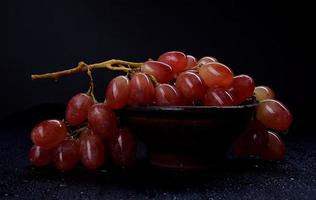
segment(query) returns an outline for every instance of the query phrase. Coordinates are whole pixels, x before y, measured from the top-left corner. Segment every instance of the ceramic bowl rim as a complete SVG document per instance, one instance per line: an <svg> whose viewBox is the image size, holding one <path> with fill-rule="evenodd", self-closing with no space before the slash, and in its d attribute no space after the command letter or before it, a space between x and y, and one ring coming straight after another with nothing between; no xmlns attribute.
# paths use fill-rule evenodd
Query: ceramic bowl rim
<svg viewBox="0 0 316 200"><path fill-rule="evenodd" d="M149 112L176 112L186 111L199 112L208 111L231 110L235 110L251 108L255 107L259 104L258 103L257 101L249 103L240 105L224 106L151 106L133 106L125 107L124 109L128 111L132 111Z"/></svg>

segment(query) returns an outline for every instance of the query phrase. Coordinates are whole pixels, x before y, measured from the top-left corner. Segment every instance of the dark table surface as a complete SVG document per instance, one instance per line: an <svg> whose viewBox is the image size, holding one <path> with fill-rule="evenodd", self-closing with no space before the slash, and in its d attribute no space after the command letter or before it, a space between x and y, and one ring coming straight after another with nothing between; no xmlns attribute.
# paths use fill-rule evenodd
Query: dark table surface
<svg viewBox="0 0 316 200"><path fill-rule="evenodd" d="M287 149L286 160L279 162L244 161L231 161L218 165L206 172L201 173L187 174L163 171L151 168L144 163L139 163L137 167L128 171L123 171L115 169L104 169L96 171L88 171L78 167L70 173L63 174L58 172L52 167L48 167L41 169L36 169L30 166L27 156L30 146L31 148L30 133L31 127L42 118L42 108L14 116L7 120L1 121L0 136L0 199L120 199L316 199L316 135L301 135L295 131L284 137ZM52 109L51 115L58 113L58 109Z"/></svg>

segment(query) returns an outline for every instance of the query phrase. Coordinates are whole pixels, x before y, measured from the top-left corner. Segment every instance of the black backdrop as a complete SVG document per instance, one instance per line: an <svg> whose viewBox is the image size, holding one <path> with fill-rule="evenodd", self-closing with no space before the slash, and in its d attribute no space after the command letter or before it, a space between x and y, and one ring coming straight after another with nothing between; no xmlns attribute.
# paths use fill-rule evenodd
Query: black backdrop
<svg viewBox="0 0 316 200"><path fill-rule="evenodd" d="M172 3L168 1L130 1L116 0L92 1L74 0L62 1L36 0L32 1L20 0L1 0L0 4L1 28L1 58L0 71L2 81L0 85L1 97L1 107L0 118L27 110L34 106L45 103L65 103L73 94L87 90L87 78L83 75L78 75L62 79L57 83L47 80L31 81L30 73L41 73L65 69L76 65L78 61L83 60L89 63L97 62L112 58L119 58L134 61L143 61L149 58L156 58L162 53L169 50L179 50L197 57L208 55L214 56L234 70L235 74L245 73L253 76L258 86L262 84L271 86L275 90L277 97L289 107L294 116L294 129L300 128L301 132L312 123L312 118L307 117L313 110L313 73L311 72L315 62L312 58L312 42L313 36L311 29L314 24L312 6L302 1L290 3L262 1L251 2L241 1L221 1L217 2L181 1ZM117 74L109 71L100 71L95 74L97 89L97 96L100 101L103 97L103 90L110 78Z"/></svg>

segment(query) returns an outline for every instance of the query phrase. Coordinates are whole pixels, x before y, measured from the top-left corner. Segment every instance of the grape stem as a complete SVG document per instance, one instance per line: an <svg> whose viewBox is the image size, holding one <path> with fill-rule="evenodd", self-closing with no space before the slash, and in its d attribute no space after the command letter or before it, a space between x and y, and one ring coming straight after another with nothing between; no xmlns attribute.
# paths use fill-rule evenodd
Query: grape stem
<svg viewBox="0 0 316 200"><path fill-rule="evenodd" d="M110 70L117 71L129 72L133 70L134 69L139 69L142 65L144 63L130 62L122 60L112 59L111 60L105 61L100 63L90 64L89 65L83 62L79 62L77 66L73 68L61 71L43 74L37 74L31 75L32 80L39 79L53 79L57 80L62 77L67 76L78 73L81 73L94 70L95 69L103 69L105 68Z"/></svg>
<svg viewBox="0 0 316 200"><path fill-rule="evenodd" d="M94 87L94 82L91 70L88 68L87 74L89 78L90 82L90 86L88 92L87 90L87 95L91 96L91 97L96 104L97 102L97 101L94 95L94 89L95 85Z"/></svg>
<svg viewBox="0 0 316 200"><path fill-rule="evenodd" d="M158 81L156 79L153 75L147 74L146 74L151 80L153 83L155 87L159 85Z"/></svg>
<svg viewBox="0 0 316 200"><path fill-rule="evenodd" d="M73 138L74 139L79 137L80 133L86 129L87 129L87 125L85 124L84 126L79 128L75 130L70 133L69 132L69 137Z"/></svg>

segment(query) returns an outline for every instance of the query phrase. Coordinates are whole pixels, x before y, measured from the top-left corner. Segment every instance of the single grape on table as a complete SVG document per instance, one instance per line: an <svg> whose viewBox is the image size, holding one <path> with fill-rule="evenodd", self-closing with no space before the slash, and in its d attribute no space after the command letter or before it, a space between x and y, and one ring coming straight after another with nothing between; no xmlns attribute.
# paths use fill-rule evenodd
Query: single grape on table
<svg viewBox="0 0 316 200"><path fill-rule="evenodd" d="M29 153L29 159L34 166L41 167L52 164L59 170L63 172L71 170L80 164L90 171L106 167L111 163L118 167L125 168L132 167L136 162L137 139L133 131L120 122L119 110L129 107L137 107L160 106L164 107L185 106L203 106L207 109L220 108L243 105L250 101L254 101L258 103L256 111L256 115L248 128L236 141L233 147L233 154L237 157L256 157L266 160L283 160L285 155L285 146L280 134L287 132L292 122L292 115L286 106L275 98L275 92L268 86L256 86L253 78L245 74L235 75L232 69L215 58L210 56L205 56L198 60L194 56L178 51L170 51L162 54L156 59L138 63L114 59L95 64L87 64L81 61L77 67L67 70L39 75L32 75L32 79L56 79L78 73L87 73L90 79L88 91L79 93L70 98L67 104L64 119L51 119L41 122L35 126L31 132L31 139L34 144ZM92 74L93 70L102 69L124 72L110 81L105 89L105 98L98 102L94 95L94 85Z"/></svg>
<svg viewBox="0 0 316 200"><path fill-rule="evenodd" d="M129 129L125 128L121 128L118 133L116 137L112 139L109 146L110 148L110 153L111 159L115 165L122 167L128 167L133 165L136 160L136 140L134 136Z"/></svg>
<svg viewBox="0 0 316 200"><path fill-rule="evenodd" d="M102 138L91 130L87 128L81 134L79 138L80 142L80 144L79 153L81 162L87 169L91 169L91 170L99 168L103 165L106 160L106 152Z"/></svg>
<svg viewBox="0 0 316 200"><path fill-rule="evenodd" d="M75 140L74 139L70 139L68 140L64 140L58 147L55 151L53 156L53 160L55 167L61 171L67 171L73 169L76 165L79 160L79 146Z"/></svg>
<svg viewBox="0 0 316 200"><path fill-rule="evenodd" d="M52 153L51 150L45 149L37 145L34 145L30 150L29 155L29 159L34 166L41 167L47 165L51 162Z"/></svg>

